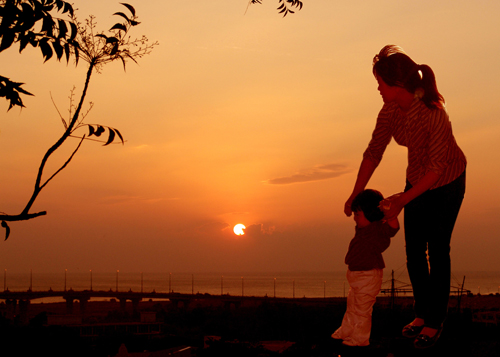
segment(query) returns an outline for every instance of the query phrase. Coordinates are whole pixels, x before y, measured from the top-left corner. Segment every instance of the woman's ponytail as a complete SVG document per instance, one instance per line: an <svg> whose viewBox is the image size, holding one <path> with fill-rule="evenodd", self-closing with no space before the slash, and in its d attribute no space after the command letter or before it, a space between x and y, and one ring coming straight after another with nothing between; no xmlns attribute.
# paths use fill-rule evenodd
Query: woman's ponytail
<svg viewBox="0 0 500 357"><path fill-rule="evenodd" d="M424 91L424 96L423 94L422 100L426 105L428 107L432 109L440 108L444 108L444 97L438 92L435 76L433 71L429 66L424 64L425 65L419 65L419 70L421 73L421 87Z"/></svg>

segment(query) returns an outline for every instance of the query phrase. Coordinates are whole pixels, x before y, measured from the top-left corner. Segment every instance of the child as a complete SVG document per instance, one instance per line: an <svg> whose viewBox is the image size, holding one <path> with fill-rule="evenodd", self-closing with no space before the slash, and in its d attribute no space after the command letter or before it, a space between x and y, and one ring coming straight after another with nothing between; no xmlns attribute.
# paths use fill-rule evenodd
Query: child
<svg viewBox="0 0 500 357"><path fill-rule="evenodd" d="M371 318L373 306L382 284L383 272L385 265L382 254L390 245L390 238L394 236L399 229L399 223L397 217L387 221L383 221L384 213L380 210L379 205L383 198L382 194L376 190L366 189L357 195L353 201L351 209L354 213L354 219L356 223L355 236L351 241L344 261L348 266L347 277L350 287L347 299L347 309L343 318L341 327L332 334L332 338L342 340L344 345L353 346L368 346L371 329Z"/></svg>

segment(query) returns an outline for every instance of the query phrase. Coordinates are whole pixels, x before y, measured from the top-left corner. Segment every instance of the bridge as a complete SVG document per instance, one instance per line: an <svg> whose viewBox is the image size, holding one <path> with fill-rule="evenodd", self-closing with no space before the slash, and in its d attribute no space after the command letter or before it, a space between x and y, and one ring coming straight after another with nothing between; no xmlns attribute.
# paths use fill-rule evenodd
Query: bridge
<svg viewBox="0 0 500 357"><path fill-rule="evenodd" d="M4 301L11 316L18 314L22 316L26 316L31 301L46 298L60 297L66 301L66 314L73 314L74 301L78 301L80 308L80 314L84 315L89 301L93 298L100 298L115 299L119 301L121 310L125 311L127 301L131 301L134 312L138 311L139 302L145 299L158 299L169 300L174 307L188 308L192 304L221 305L227 308L233 307L238 308L243 304L250 305L261 304L265 301L275 303L332 303L344 299L340 298L294 298L243 296L238 296L226 294L222 295L214 295L206 293L188 294L172 292L168 293L154 291L150 292L116 291L111 290L105 291L96 291L90 290L76 291L71 289L64 291L56 291L52 290L42 291L12 291L6 290L0 293L0 301Z"/></svg>

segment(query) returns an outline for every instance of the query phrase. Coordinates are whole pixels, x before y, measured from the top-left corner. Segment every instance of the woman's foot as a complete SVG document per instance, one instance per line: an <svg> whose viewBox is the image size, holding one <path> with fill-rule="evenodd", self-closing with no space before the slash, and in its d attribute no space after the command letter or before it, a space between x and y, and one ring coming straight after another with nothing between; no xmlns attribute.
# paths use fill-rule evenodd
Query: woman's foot
<svg viewBox="0 0 500 357"><path fill-rule="evenodd" d="M415 318L415 320L410 323L403 328L402 333L403 336L409 338L414 338L418 336L420 334L424 327L424 320L420 318Z"/></svg>
<svg viewBox="0 0 500 357"><path fill-rule="evenodd" d="M419 335L415 338L414 344L415 348L419 349L423 349L428 348L434 346L439 338L442 331L442 327L441 325L438 329L425 326L422 330Z"/></svg>

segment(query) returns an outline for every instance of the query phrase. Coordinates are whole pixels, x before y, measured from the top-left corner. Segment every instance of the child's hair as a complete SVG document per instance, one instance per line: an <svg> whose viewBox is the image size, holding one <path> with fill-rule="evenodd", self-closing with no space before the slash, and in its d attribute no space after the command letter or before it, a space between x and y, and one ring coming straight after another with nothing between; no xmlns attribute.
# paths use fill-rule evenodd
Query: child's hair
<svg viewBox="0 0 500 357"><path fill-rule="evenodd" d="M351 211L362 211L367 219L371 222L379 221L384 218L384 214L378 207L380 203L384 198L382 194L378 191L371 189L366 189L358 194L353 201L351 207Z"/></svg>
<svg viewBox="0 0 500 357"><path fill-rule="evenodd" d="M423 91L422 100L428 108L433 109L439 108L440 109L444 107L444 99L437 89L436 81L434 73L430 67L424 64L420 65L413 61L404 51L401 47L394 45L387 45L373 58L373 72L375 76L380 76L384 82L390 86L398 86L404 88L413 95L420 87Z"/></svg>

